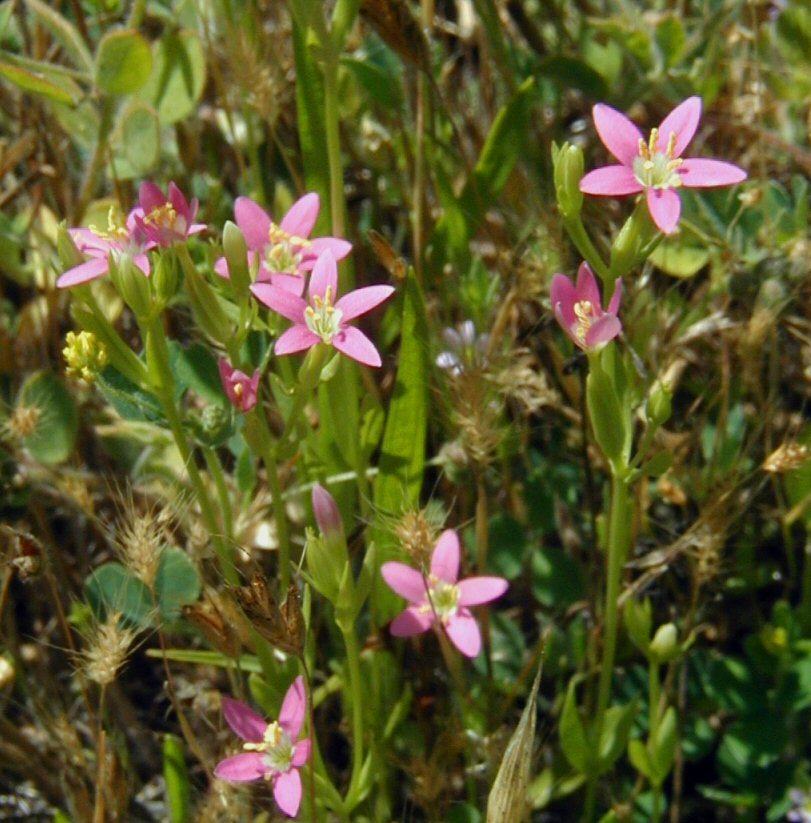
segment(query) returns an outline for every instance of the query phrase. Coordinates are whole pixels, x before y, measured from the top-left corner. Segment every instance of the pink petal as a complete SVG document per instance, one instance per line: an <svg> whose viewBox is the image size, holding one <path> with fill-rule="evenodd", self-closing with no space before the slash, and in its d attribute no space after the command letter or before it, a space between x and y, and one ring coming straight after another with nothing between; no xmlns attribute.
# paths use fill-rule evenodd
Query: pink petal
<svg viewBox="0 0 811 823"><path fill-rule="evenodd" d="M347 322L368 312L389 298L394 293L394 287L386 285L378 285L358 289L347 293L337 301L335 305L342 313L342 321Z"/></svg>
<svg viewBox="0 0 811 823"><path fill-rule="evenodd" d="M258 752L248 752L234 755L219 762L214 770L215 777L232 782L244 782L262 779L269 770L264 762L263 755Z"/></svg>
<svg viewBox="0 0 811 823"><path fill-rule="evenodd" d="M627 118L624 114L605 104L596 104L593 108L593 116L596 129L602 142L609 150L623 165L630 166L635 158L639 153L639 142L642 138L642 134L635 124Z"/></svg>
<svg viewBox="0 0 811 823"><path fill-rule="evenodd" d="M599 314L602 310L602 302L600 293L595 276L591 269L586 262L582 262L578 270L576 286L577 301L588 300Z"/></svg>
<svg viewBox="0 0 811 823"><path fill-rule="evenodd" d="M139 188L139 204L146 215L154 209L164 205L168 201L163 193L157 185L150 181L144 181Z"/></svg>
<svg viewBox="0 0 811 823"><path fill-rule="evenodd" d="M278 273L270 272L265 276L269 277L269 282L274 286L282 290L299 297L303 294L305 285L305 276L285 273ZM264 272L268 271L263 267Z"/></svg>
<svg viewBox="0 0 811 823"><path fill-rule="evenodd" d="M585 349L593 349L600 348L618 335L622 328L621 322L615 315L609 314L605 314L592 324L585 337Z"/></svg>
<svg viewBox="0 0 811 823"><path fill-rule="evenodd" d="M337 294L338 277L337 274L337 265L334 257L328 248L318 258L313 268L308 291L311 302L314 296L318 296L323 299L328 287L330 289L333 301Z"/></svg>
<svg viewBox="0 0 811 823"><path fill-rule="evenodd" d="M93 251L106 255L109 251L112 245L109 241L99 237L96 233L89 229L81 228L69 228L68 232L79 250L85 253L90 253Z"/></svg>
<svg viewBox="0 0 811 823"><path fill-rule="evenodd" d="M269 723L260 715L248 706L241 702L228 697L223 697L223 714L228 724L235 733L244 740L254 742L261 741Z"/></svg>
<svg viewBox="0 0 811 823"><path fill-rule="evenodd" d="M383 564L381 568L381 575L389 587L397 594L415 604L424 604L426 600L426 581L422 574L414 568L395 561L391 561Z"/></svg>
<svg viewBox="0 0 811 823"><path fill-rule="evenodd" d="M177 185L171 180L168 187L168 199L178 214L184 216L185 218L193 220L197 210L198 204L194 199L191 208L185 196Z"/></svg>
<svg viewBox="0 0 811 823"><path fill-rule="evenodd" d="M59 277L56 283L58 288L66 288L82 284L106 274L109 270L109 261L106 255L105 257L97 257L80 264L68 270Z"/></svg>
<svg viewBox="0 0 811 823"><path fill-rule="evenodd" d="M238 226L244 235L246 243L249 249L262 249L268 244L271 220L268 214L255 202L248 197L238 197L235 203L235 219Z"/></svg>
<svg viewBox="0 0 811 823"><path fill-rule="evenodd" d="M575 286L569 278L562 274L555 274L552 279L550 290L550 296L553 309L560 324L567 329L577 322L573 307L577 300Z"/></svg>
<svg viewBox="0 0 811 823"><path fill-rule="evenodd" d="M632 169L623 165L612 165L595 169L587 174L580 180L579 187L582 192L594 195L605 196L622 196L639 192L644 188L636 178Z"/></svg>
<svg viewBox="0 0 811 823"><path fill-rule="evenodd" d="M431 574L443 581L450 583L456 583L459 574L460 554L460 546L458 537L455 531L447 528L439 537L433 552L431 560Z"/></svg>
<svg viewBox="0 0 811 823"><path fill-rule="evenodd" d="M700 97L694 96L687 99L669 113L659 128L658 143L658 150L664 153L667 149L671 133L676 135L674 157L680 157L683 152L692 139L697 129L701 117L702 101Z"/></svg>
<svg viewBox="0 0 811 823"><path fill-rule="evenodd" d="M445 631L452 642L463 655L472 658L477 656L481 648L481 637L479 628L477 623L471 614L465 610L461 610L455 615L447 620L444 625Z"/></svg>
<svg viewBox="0 0 811 823"><path fill-rule="evenodd" d="M661 189L647 188L646 193L647 204L653 221L663 233L669 234L674 231L678 223L681 207L679 196L673 189Z"/></svg>
<svg viewBox="0 0 811 823"><path fill-rule="evenodd" d="M616 278L614 286L614 290L607 309L607 312L614 315L617 315L619 308L623 291L623 287L621 278Z"/></svg>
<svg viewBox="0 0 811 823"><path fill-rule="evenodd" d="M308 738L298 742L294 747L291 763L293 767L298 768L302 767L309 759L311 753L312 745L312 741Z"/></svg>
<svg viewBox="0 0 811 823"><path fill-rule="evenodd" d="M492 576L482 576L463 579L457 584L460 592L458 604L463 607L479 605L490 602L503 595L507 589L509 584L504 578Z"/></svg>
<svg viewBox="0 0 811 823"><path fill-rule="evenodd" d="M213 267L215 273L219 276L224 279L230 279L230 275L227 261L225 257L221 257L215 262Z"/></svg>
<svg viewBox="0 0 811 823"><path fill-rule="evenodd" d="M344 258L352 251L352 244L346 240L330 237L321 237L312 239L309 247L305 250L306 254L306 259L302 262L301 267L306 270L310 270L319 256L328 249L331 251L336 261Z"/></svg>
<svg viewBox="0 0 811 823"><path fill-rule="evenodd" d="M397 616L390 625L391 634L396 637L407 637L416 635L425 632L430 628L434 621L434 614L430 611L422 611L420 607L410 606Z"/></svg>
<svg viewBox="0 0 811 823"><path fill-rule="evenodd" d="M274 346L274 353L278 355L283 355L295 353L306 350L320 342L320 338L303 325L294 325L283 333L277 340Z"/></svg>
<svg viewBox="0 0 811 823"><path fill-rule="evenodd" d="M317 193L308 193L295 202L281 221L280 228L289 234L304 238L308 238L318 218L320 206L320 200Z"/></svg>
<svg viewBox="0 0 811 823"><path fill-rule="evenodd" d="M143 254L138 254L133 257L133 262L136 267L140 269L143 274L148 277L151 271L148 257Z"/></svg>
<svg viewBox="0 0 811 823"><path fill-rule="evenodd" d="M365 334L355 327L348 326L333 337L331 342L334 348L360 363L372 367L380 367L382 363L379 353L374 345Z"/></svg>
<svg viewBox="0 0 811 823"><path fill-rule="evenodd" d="M296 323L303 323L306 304L302 298L293 294L270 283L255 283L250 288L255 297L261 302L284 317Z"/></svg>
<svg viewBox="0 0 811 823"><path fill-rule="evenodd" d="M746 179L747 173L736 165L718 160L693 158L686 159L678 169L679 174L685 187L708 187L732 185L739 183Z"/></svg>
<svg viewBox="0 0 811 823"><path fill-rule="evenodd" d="M200 224L192 223L187 232L188 235L199 233L208 229L207 224Z"/></svg>
<svg viewBox="0 0 811 823"><path fill-rule="evenodd" d="M279 724L289 736L293 740L297 739L304 721L306 706L306 695L303 677L299 675L293 682L286 693L279 715Z"/></svg>
<svg viewBox="0 0 811 823"><path fill-rule="evenodd" d="M273 791L275 800L282 812L291 817L295 817L298 812L301 800L302 792L302 788L300 776L297 769L292 769L287 772L278 774L274 779Z"/></svg>
<svg viewBox="0 0 811 823"><path fill-rule="evenodd" d="M562 309L562 304L555 304L554 310L555 316L559 324L566 333L573 341L577 346L582 347L582 343L578 338L575 332L575 329L579 322L575 319L570 322L567 322Z"/></svg>

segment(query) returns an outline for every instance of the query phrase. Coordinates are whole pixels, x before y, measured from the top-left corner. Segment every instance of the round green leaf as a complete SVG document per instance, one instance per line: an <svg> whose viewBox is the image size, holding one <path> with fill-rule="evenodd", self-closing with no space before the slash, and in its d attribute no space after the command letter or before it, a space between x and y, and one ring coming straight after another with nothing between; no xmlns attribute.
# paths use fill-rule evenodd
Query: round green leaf
<svg viewBox="0 0 811 823"><path fill-rule="evenodd" d="M86 580L85 589L88 600L97 614L117 612L121 614L125 622L140 627L150 626L153 607L151 595L144 583L129 572L122 564L113 562L100 566Z"/></svg>
<svg viewBox="0 0 811 823"><path fill-rule="evenodd" d="M78 430L78 415L76 406L72 397L60 380L52 372L42 371L30 376L22 386L17 399L16 410L17 414L31 414L33 423L33 428L30 434L22 438L22 443L35 460L48 464L56 464L65 460L73 452Z"/></svg>
<svg viewBox="0 0 811 823"><path fill-rule="evenodd" d="M181 120L194 110L202 93L206 80L205 55L201 42L195 33L190 31L179 31L165 35L156 46L154 57L154 69L147 83L139 93L139 97L153 105L162 124L170 124Z"/></svg>
<svg viewBox="0 0 811 823"><path fill-rule="evenodd" d="M122 116L121 133L124 153L130 164L138 175L146 174L157 164L160 154L160 137L158 117L154 109L145 103L138 101L134 101L127 108Z"/></svg>
<svg viewBox="0 0 811 823"><path fill-rule="evenodd" d="M173 620L179 618L181 607L197 600L200 594L201 584L199 575L195 566L184 552L177 548L169 547L163 550L155 579L155 593L161 617L166 620Z"/></svg>
<svg viewBox="0 0 811 823"><path fill-rule="evenodd" d="M115 95L123 95L132 93L140 89L149 78L152 67L152 53L148 42L140 34L133 30L123 30L108 33L100 41L96 57L96 84L104 92Z"/></svg>

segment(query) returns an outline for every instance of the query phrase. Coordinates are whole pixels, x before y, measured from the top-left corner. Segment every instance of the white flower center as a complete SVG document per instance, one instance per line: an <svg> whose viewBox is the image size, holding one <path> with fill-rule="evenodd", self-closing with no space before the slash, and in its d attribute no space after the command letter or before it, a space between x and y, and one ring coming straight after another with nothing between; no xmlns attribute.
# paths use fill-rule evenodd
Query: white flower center
<svg viewBox="0 0 811 823"><path fill-rule="evenodd" d="M683 185L678 170L684 160L675 156L676 136L674 132L670 132L666 152L658 151L658 129L654 128L651 132L647 145L640 137L639 146L639 155L634 159L633 166L634 174L639 183L646 188L663 189L676 188Z"/></svg>
<svg viewBox="0 0 811 823"><path fill-rule="evenodd" d="M288 772L292 766L293 744L289 736L279 724L275 721L267 725L262 742L247 742L243 744L243 749L247 751L254 751L262 753L265 765L274 772ZM268 777L272 776L271 772Z"/></svg>
<svg viewBox="0 0 811 823"><path fill-rule="evenodd" d="M304 310L305 322L309 330L318 336L326 344L330 344L334 336L338 334L341 328L342 311L332 305L332 289L328 285L323 298L317 295L312 296L312 304Z"/></svg>
<svg viewBox="0 0 811 823"><path fill-rule="evenodd" d="M290 274L300 274L299 270L303 257L303 250L311 246L310 240L290 234L274 223L271 223L268 235L269 242L265 247L265 259L267 267L274 272Z"/></svg>
<svg viewBox="0 0 811 823"><path fill-rule="evenodd" d="M456 615L460 593L458 586L439 579L431 574L428 579L429 597L430 603L424 608L428 611L432 611L443 621Z"/></svg>
<svg viewBox="0 0 811 823"><path fill-rule="evenodd" d="M589 300L582 300L575 303L573 309L577 322L574 332L577 339L584 342L591 327L597 318L597 314L593 305Z"/></svg>

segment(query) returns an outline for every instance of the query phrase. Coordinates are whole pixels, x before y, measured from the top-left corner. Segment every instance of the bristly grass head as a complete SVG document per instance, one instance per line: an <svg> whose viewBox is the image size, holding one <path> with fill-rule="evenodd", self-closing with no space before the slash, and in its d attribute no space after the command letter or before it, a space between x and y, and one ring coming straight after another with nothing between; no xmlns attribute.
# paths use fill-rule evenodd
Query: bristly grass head
<svg viewBox="0 0 811 823"><path fill-rule="evenodd" d="M107 686L115 680L118 672L125 663L137 634L134 629L122 627L121 614L111 611L103 622L96 622L91 628L85 639L87 643L81 654L81 669L88 679L102 686Z"/></svg>

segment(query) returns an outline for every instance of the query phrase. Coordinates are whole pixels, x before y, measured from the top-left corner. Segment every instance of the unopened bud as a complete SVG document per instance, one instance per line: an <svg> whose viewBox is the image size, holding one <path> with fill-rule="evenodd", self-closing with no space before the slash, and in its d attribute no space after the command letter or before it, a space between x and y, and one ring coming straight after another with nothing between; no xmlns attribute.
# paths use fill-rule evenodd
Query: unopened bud
<svg viewBox="0 0 811 823"><path fill-rule="evenodd" d="M171 254L161 254L155 266L153 277L154 289L159 302L162 307L166 306L176 293L179 285L179 278L176 258Z"/></svg>
<svg viewBox="0 0 811 823"><path fill-rule="evenodd" d="M677 627L672 622L663 625L658 628L650 644L649 651L650 656L658 663L666 663L671 661L677 657L681 651L681 647L678 641L678 634Z"/></svg>
<svg viewBox="0 0 811 823"><path fill-rule="evenodd" d="M343 534L343 525L339 509L332 495L324 488L316 482L312 491L312 504L316 521L321 532L328 540L334 536Z"/></svg>
<svg viewBox="0 0 811 823"><path fill-rule="evenodd" d="M657 380L653 385L650 391L647 404L647 417L649 422L653 427L657 428L662 425L670 418L672 409L672 392L669 386L661 380Z"/></svg>
<svg viewBox="0 0 811 823"><path fill-rule="evenodd" d="M565 143L559 150L553 151L554 179L557 201L561 213L565 218L576 217L581 211L584 196L579 187L584 171L584 161L582 149L569 143Z"/></svg>
<svg viewBox="0 0 811 823"><path fill-rule="evenodd" d="M131 256L127 253L122 253L116 257L110 256L110 275L123 300L132 310L138 319L145 320L149 318L152 308L152 298L149 278L134 263Z"/></svg>
<svg viewBox="0 0 811 823"><path fill-rule="evenodd" d="M67 365L66 371L69 376L78 378L89 384L93 383L98 375L108 362L108 355L106 346L91 332L82 331L78 334L69 331L65 339L66 345L62 352Z"/></svg>
<svg viewBox="0 0 811 823"><path fill-rule="evenodd" d="M251 281L248 265L247 250L246 242L240 229L232 221L226 221L223 232L223 248L228 265L229 277L234 294L238 297L247 298Z"/></svg>
<svg viewBox="0 0 811 823"><path fill-rule="evenodd" d="M76 245L67 229L64 221L62 221L57 228L57 250L60 262L61 269L65 271L78 265L84 260L83 256L76 246Z"/></svg>

